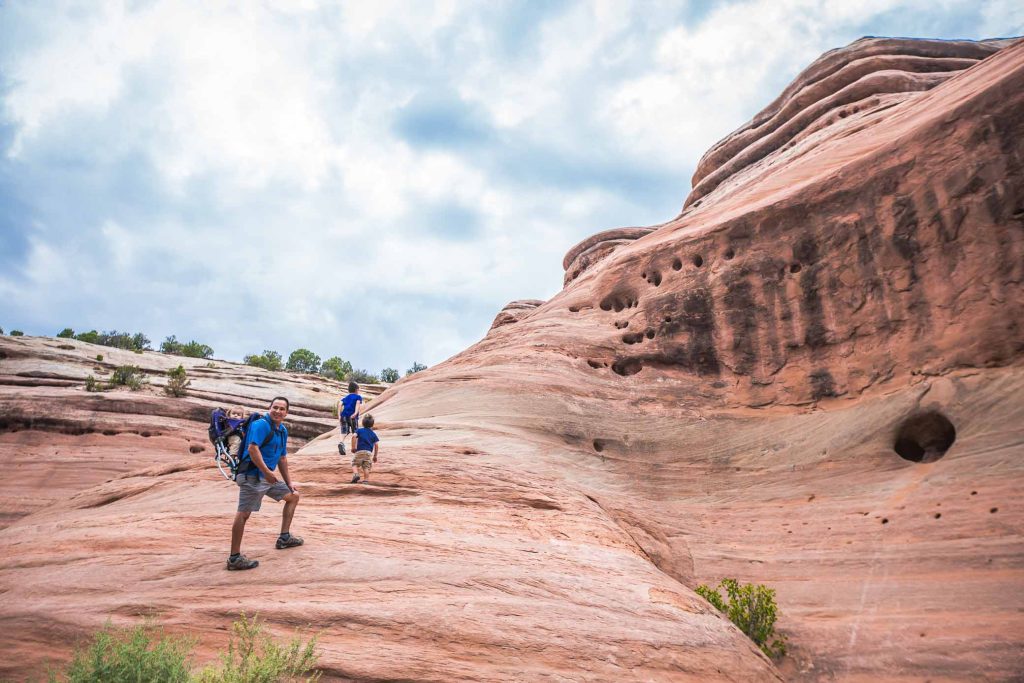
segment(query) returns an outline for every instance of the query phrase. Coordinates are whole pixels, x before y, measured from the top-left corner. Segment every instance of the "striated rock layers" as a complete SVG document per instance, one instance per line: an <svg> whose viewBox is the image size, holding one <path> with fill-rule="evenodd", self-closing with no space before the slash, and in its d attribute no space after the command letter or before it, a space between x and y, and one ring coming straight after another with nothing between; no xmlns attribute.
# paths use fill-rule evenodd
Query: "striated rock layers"
<svg viewBox="0 0 1024 683"><path fill-rule="evenodd" d="M128 623L147 615L200 637L200 659L225 643L225 626L241 611L259 611L275 631L309 623L321 630L325 677L337 680L1015 680L1024 672L1024 543L1018 490L1024 478L1024 297L1024 44L864 39L815 61L771 106L704 156L683 213L667 224L597 234L567 254L565 288L548 302L516 301L499 314L485 339L445 363L402 380L373 402L383 446L371 486L349 486L330 433L299 450L292 465L304 499L295 520L306 546L273 552L277 507L252 516L244 547L262 566L243 578L221 571L234 498L209 469L134 470L51 503L0 531L6 554L0 562L2 676L37 671L43 659L67 657L68 642L109 618ZM775 587L790 653L774 665L691 590L727 575Z"/></svg>

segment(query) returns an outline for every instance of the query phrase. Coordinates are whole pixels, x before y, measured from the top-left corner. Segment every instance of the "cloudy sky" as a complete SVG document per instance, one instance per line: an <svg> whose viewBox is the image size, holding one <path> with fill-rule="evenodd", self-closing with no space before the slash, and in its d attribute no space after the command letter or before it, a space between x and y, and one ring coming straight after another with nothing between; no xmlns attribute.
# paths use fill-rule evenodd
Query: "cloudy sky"
<svg viewBox="0 0 1024 683"><path fill-rule="evenodd" d="M680 211L696 161L710 145L751 117L819 54L868 34L974 39L1024 34L1024 4L1018 0L839 0L444 2L375 0L246 2L0 0L0 327L53 336L61 328L142 331L157 344L169 334L210 344L220 358L237 360L247 353L308 347L324 358L339 355L370 371L437 363L482 337L497 311L510 299L549 298L561 288L561 257L572 244L601 229L664 222Z"/></svg>

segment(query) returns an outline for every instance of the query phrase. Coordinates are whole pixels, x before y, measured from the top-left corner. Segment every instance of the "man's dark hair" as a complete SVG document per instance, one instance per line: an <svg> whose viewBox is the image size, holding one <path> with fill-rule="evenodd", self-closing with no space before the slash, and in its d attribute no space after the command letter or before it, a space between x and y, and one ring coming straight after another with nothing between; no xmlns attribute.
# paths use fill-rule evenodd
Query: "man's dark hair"
<svg viewBox="0 0 1024 683"><path fill-rule="evenodd" d="M355 393L357 392L359 388L357 383L355 382L350 382L348 386L348 389L349 393Z"/></svg>
<svg viewBox="0 0 1024 683"><path fill-rule="evenodd" d="M368 414L363 417L362 423L365 428L372 428L374 424L374 419L372 415Z"/></svg>
<svg viewBox="0 0 1024 683"><path fill-rule="evenodd" d="M268 408L273 406L273 403L279 400L286 402L286 406L290 411L290 404L289 400L285 397L281 396L275 396L271 401L268 406Z"/></svg>

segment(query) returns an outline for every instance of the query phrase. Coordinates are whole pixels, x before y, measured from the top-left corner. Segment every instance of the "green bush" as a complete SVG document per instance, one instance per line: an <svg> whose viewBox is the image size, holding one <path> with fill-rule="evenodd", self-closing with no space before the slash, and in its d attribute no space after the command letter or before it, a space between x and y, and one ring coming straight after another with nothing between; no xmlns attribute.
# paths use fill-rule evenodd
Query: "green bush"
<svg viewBox="0 0 1024 683"><path fill-rule="evenodd" d="M101 362L104 360L104 356L101 354L97 354L95 358L97 362Z"/></svg>
<svg viewBox="0 0 1024 683"><path fill-rule="evenodd" d="M777 608L775 600L775 590L759 584L746 584L740 585L736 579L724 578L715 589L703 584L696 587L695 592L704 598L720 611L726 614L730 620L758 645L768 657L781 657L786 653L785 636L774 637ZM725 588L728 603L719 592L719 588Z"/></svg>
<svg viewBox="0 0 1024 683"><path fill-rule="evenodd" d="M344 381L353 368L350 362L336 356L328 359L322 363L320 373L324 376L339 381Z"/></svg>
<svg viewBox="0 0 1024 683"><path fill-rule="evenodd" d="M75 336L73 328L65 328L56 335L59 338L72 338Z"/></svg>
<svg viewBox="0 0 1024 683"><path fill-rule="evenodd" d="M380 381L378 377L362 369L355 369L348 374L347 379L358 383L363 383L374 384Z"/></svg>
<svg viewBox="0 0 1024 683"><path fill-rule="evenodd" d="M297 680L318 681L321 673L312 671L319 657L316 635L306 644L297 636L285 645L279 645L263 631L263 623L255 617L249 619L243 614L232 626L232 634L227 653L221 656L221 667L205 667L194 679L199 683L272 683Z"/></svg>
<svg viewBox="0 0 1024 683"><path fill-rule="evenodd" d="M13 330L10 332L10 336L24 336L24 332L20 330Z"/></svg>
<svg viewBox="0 0 1024 683"><path fill-rule="evenodd" d="M393 383L398 381L400 377L399 373L397 369L391 368L385 368L380 372L380 377L381 381L388 383Z"/></svg>
<svg viewBox="0 0 1024 683"><path fill-rule="evenodd" d="M282 357L277 351L265 350L261 355L248 355L244 357L244 363L251 366L260 367L269 370L275 371L283 369Z"/></svg>
<svg viewBox="0 0 1024 683"><path fill-rule="evenodd" d="M96 377L92 375L88 375L86 379L85 386L86 391L91 392L99 392L103 391L105 387L101 383L97 381Z"/></svg>
<svg viewBox="0 0 1024 683"><path fill-rule="evenodd" d="M191 667L192 651L196 640L165 635L161 630L148 625L117 629L108 624L96 634L88 646L75 651L72 662L62 670L49 675L50 683L273 683L280 681L317 681L321 674L313 670L319 657L316 636L304 644L299 636L284 645L279 644L263 631L263 623L256 618L248 619L244 614L232 626L232 634L227 653L220 656L220 666L211 665L194 672Z"/></svg>
<svg viewBox="0 0 1024 683"><path fill-rule="evenodd" d="M414 362L413 366L407 370L406 374L407 376L427 369L427 366L422 364L418 362Z"/></svg>
<svg viewBox="0 0 1024 683"><path fill-rule="evenodd" d="M137 333L119 332L115 330L100 333L94 330L72 336L75 340L140 352L147 350L151 350L150 341L143 333Z"/></svg>
<svg viewBox="0 0 1024 683"><path fill-rule="evenodd" d="M198 358L208 358L212 357L214 350L207 345L195 341L191 341L184 343L178 342L175 336L171 335L164 340L161 344L160 351L167 354Z"/></svg>
<svg viewBox="0 0 1024 683"><path fill-rule="evenodd" d="M180 364L176 367L168 372L168 383L165 388L165 392L175 397L184 397L187 393L187 389L191 382L187 377L184 366Z"/></svg>
<svg viewBox="0 0 1024 683"><path fill-rule="evenodd" d="M96 635L88 647L76 651L71 662L60 677L56 672L50 675L49 682L65 681L69 683L134 683L153 681L172 683L187 683L190 679L189 655L195 641L165 636L147 626L137 626L132 628L116 629L108 623Z"/></svg>
<svg viewBox="0 0 1024 683"><path fill-rule="evenodd" d="M125 386L134 391L140 390L146 382L144 374L141 368L131 365L123 365L115 368L109 382L111 388L118 386Z"/></svg>
<svg viewBox="0 0 1024 683"><path fill-rule="evenodd" d="M300 348L291 353L285 367L287 371L299 373L316 374L320 371L320 365L321 361L320 357L308 349Z"/></svg>

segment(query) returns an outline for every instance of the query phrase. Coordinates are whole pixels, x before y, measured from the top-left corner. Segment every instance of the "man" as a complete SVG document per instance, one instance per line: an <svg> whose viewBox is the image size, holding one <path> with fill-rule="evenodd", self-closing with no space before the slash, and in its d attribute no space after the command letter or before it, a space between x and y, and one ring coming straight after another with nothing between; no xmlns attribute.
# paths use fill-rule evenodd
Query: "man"
<svg viewBox="0 0 1024 683"><path fill-rule="evenodd" d="M246 523L251 513L259 510L264 495L285 503L282 518L281 532L276 543L276 549L284 549L303 545L303 538L289 534L290 525L300 497L298 492L291 482L286 453L287 441L287 430L283 423L290 407L288 399L283 397L275 397L271 402L268 413L250 425L244 446L247 450L248 458L243 459L235 479L239 487L239 503L232 528L231 554L227 562L227 570L244 570L256 568L260 562L246 558L241 552L241 543ZM274 469L279 469L282 482L274 473Z"/></svg>

